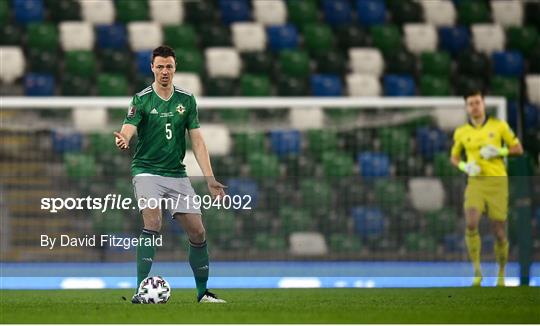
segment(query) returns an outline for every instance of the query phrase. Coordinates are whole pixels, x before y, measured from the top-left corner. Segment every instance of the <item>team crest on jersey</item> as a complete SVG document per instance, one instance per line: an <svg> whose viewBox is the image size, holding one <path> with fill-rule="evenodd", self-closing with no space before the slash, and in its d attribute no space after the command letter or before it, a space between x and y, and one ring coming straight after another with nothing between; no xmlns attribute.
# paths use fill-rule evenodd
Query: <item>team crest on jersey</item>
<svg viewBox="0 0 540 326"><path fill-rule="evenodd" d="M185 107L181 104L180 104L176 107L176 111L181 115L183 115L185 111Z"/></svg>
<svg viewBox="0 0 540 326"><path fill-rule="evenodd" d="M135 107L137 106L131 105L130 104L130 108L129 106L127 117L129 118L133 118L135 116L137 108Z"/></svg>

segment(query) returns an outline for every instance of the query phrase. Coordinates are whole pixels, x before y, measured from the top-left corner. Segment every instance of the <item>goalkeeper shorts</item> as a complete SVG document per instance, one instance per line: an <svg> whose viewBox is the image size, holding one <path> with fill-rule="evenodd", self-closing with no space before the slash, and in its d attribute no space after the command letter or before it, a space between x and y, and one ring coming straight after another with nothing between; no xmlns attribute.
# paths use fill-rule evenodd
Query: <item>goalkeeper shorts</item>
<svg viewBox="0 0 540 326"><path fill-rule="evenodd" d="M506 221L508 212L508 177L504 176L483 176L479 177L469 177L467 186L465 192L464 209L476 208L481 214L487 211L487 214L490 219L498 221Z"/></svg>

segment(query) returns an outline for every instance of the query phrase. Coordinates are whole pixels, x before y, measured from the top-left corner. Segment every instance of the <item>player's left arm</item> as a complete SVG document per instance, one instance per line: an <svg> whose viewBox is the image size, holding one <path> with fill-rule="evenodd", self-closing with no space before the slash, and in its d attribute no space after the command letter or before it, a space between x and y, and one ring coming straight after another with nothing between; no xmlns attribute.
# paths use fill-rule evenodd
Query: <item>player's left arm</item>
<svg viewBox="0 0 540 326"><path fill-rule="evenodd" d="M499 130L502 139L506 146L498 147L491 145L487 145L481 148L480 152L481 156L485 159L489 159L497 157L503 157L511 155L520 155L524 153L523 148L519 140L510 127L505 121L502 121Z"/></svg>

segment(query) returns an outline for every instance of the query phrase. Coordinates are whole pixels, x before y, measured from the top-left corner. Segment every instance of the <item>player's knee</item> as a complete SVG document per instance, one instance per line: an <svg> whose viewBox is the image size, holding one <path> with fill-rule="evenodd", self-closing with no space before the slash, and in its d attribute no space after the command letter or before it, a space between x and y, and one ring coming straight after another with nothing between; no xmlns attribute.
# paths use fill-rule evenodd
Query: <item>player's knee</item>
<svg viewBox="0 0 540 326"><path fill-rule="evenodd" d="M189 235L190 240L197 243L200 243L205 241L205 230L203 226L202 226L192 229Z"/></svg>
<svg viewBox="0 0 540 326"><path fill-rule="evenodd" d="M144 228L153 231L160 232L161 228L161 220L158 218L153 218L151 219L146 219L144 223Z"/></svg>

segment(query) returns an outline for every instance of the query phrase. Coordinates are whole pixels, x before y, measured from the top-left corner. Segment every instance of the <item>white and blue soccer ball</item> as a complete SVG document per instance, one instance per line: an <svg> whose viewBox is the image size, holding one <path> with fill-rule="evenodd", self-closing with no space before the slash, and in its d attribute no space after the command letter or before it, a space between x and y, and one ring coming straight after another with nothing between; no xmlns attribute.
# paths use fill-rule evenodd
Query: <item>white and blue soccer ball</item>
<svg viewBox="0 0 540 326"><path fill-rule="evenodd" d="M138 289L138 293L144 304L162 304L166 303L169 299L171 294L171 288L169 284L165 279L160 276L152 276L144 279L140 284Z"/></svg>

